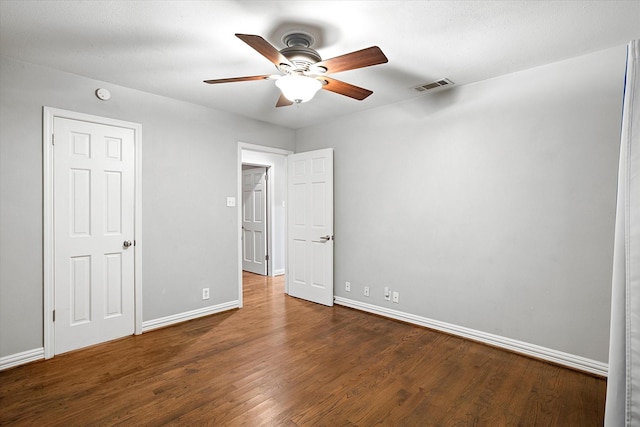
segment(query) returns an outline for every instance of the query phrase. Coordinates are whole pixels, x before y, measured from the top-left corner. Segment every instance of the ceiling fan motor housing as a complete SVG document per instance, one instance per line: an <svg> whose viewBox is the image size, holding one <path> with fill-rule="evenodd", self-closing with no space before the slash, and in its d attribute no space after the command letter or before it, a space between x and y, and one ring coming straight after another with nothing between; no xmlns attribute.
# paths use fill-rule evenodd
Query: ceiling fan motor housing
<svg viewBox="0 0 640 427"><path fill-rule="evenodd" d="M310 34L303 32L296 31L285 34L282 39L283 43L287 46L279 52L283 55L298 67L298 71L308 70L310 65L321 61L321 56L315 50L310 47L315 42L315 38Z"/></svg>

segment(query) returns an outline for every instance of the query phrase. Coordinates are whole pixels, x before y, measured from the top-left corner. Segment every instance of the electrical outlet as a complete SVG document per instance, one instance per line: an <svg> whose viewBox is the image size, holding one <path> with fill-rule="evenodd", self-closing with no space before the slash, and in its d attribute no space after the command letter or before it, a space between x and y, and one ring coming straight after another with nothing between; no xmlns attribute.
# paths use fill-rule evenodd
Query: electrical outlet
<svg viewBox="0 0 640 427"><path fill-rule="evenodd" d="M363 292L364 296L369 297L370 295L370 290L369 286L364 286Z"/></svg>
<svg viewBox="0 0 640 427"><path fill-rule="evenodd" d="M384 299L388 301L391 299L391 292L389 287L388 286L384 288Z"/></svg>
<svg viewBox="0 0 640 427"><path fill-rule="evenodd" d="M350 282L346 281L348 282L345 282L345 291L350 292L351 292L351 286Z"/></svg>
<svg viewBox="0 0 640 427"><path fill-rule="evenodd" d="M392 295L392 301L395 303L399 303L399 292L395 291L394 291Z"/></svg>
<svg viewBox="0 0 640 427"><path fill-rule="evenodd" d="M202 299L205 300L209 299L210 297L210 289L208 288L203 288L202 291Z"/></svg>

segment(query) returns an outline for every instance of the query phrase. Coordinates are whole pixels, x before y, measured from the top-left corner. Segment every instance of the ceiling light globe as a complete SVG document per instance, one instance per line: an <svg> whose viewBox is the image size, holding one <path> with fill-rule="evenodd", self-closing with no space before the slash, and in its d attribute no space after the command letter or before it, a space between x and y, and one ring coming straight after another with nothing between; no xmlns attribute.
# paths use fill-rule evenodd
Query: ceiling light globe
<svg viewBox="0 0 640 427"><path fill-rule="evenodd" d="M317 91L321 89L322 84L319 80L309 77L294 74L290 74L277 79L275 84L281 91L284 97L295 103L307 102L313 98Z"/></svg>

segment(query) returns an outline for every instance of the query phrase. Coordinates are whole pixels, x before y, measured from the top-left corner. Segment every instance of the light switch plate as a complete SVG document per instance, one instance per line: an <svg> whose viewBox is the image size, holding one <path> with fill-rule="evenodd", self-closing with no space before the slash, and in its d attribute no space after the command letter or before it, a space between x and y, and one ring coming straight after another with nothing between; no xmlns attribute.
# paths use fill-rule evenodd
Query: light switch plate
<svg viewBox="0 0 640 427"><path fill-rule="evenodd" d="M236 205L236 198L234 197L227 197L227 207L235 207Z"/></svg>

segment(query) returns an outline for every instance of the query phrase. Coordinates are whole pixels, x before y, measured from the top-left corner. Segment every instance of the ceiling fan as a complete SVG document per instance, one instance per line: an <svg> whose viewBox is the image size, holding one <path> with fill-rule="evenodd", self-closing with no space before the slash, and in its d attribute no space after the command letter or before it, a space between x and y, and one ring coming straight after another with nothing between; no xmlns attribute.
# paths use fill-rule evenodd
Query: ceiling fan
<svg viewBox="0 0 640 427"><path fill-rule="evenodd" d="M312 98L318 90L323 89L358 100L363 100L374 92L330 77L326 75L329 74L376 65L388 62L387 58L378 46L374 46L325 60L311 47L315 41L313 35L299 31L284 34L282 39L286 47L280 51L259 35L234 34L239 38L274 64L282 74L263 75L207 80L203 82L210 84L260 80L275 80L275 84L282 92L275 107L281 107L308 101Z"/></svg>

